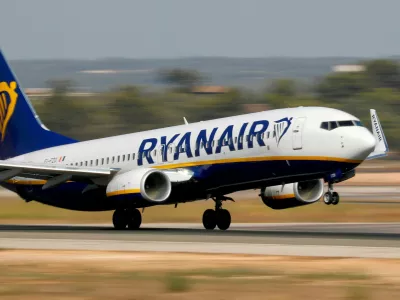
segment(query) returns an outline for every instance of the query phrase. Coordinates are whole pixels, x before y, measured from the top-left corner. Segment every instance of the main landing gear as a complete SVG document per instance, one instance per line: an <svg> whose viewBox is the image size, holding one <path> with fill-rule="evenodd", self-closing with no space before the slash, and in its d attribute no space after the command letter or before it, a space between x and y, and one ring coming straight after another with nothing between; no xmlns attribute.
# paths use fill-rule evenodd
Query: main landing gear
<svg viewBox="0 0 400 300"><path fill-rule="evenodd" d="M339 203L340 199L339 194L333 190L333 185L334 184L330 183L328 185L328 193L327 191L324 195L324 203L327 205L331 205L329 204L336 205Z"/></svg>
<svg viewBox="0 0 400 300"><path fill-rule="evenodd" d="M113 224L115 229L121 230L126 228L127 227L132 230L138 229L140 226L142 221L142 217L140 212L136 209L116 209L113 215Z"/></svg>
<svg viewBox="0 0 400 300"><path fill-rule="evenodd" d="M228 210L222 208L222 201L230 200L233 201L233 199L228 197L222 196L224 197L217 197L213 199L215 202L215 210L211 209L207 209L204 213L202 219L204 228L208 230L212 230L216 227L217 227L221 230L226 230L230 227L231 221L231 216Z"/></svg>

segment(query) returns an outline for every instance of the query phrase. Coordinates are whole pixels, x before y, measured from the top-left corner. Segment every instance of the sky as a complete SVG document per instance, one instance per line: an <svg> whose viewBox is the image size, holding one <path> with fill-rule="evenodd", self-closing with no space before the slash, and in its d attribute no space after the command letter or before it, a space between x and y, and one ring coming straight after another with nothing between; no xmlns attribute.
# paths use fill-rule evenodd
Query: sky
<svg viewBox="0 0 400 300"><path fill-rule="evenodd" d="M0 46L9 59L53 58L94 59L108 57L147 58L169 58L199 56L258 57L289 56L301 57L332 56L349 56L376 57L400 54L400 0L208 0L23 0L0 0Z"/></svg>

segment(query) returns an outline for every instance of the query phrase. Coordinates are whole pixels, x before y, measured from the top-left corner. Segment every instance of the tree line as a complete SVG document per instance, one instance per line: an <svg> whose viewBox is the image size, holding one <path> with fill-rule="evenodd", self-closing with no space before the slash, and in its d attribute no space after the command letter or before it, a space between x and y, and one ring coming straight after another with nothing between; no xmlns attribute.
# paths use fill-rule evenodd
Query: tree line
<svg viewBox="0 0 400 300"><path fill-rule="evenodd" d="M226 93L202 95L191 93L192 88L205 82L206 76L195 71L178 69L162 70L158 73L158 79L167 86L162 90L132 85L116 87L106 92L88 96L69 96L74 89L74 83L68 80L52 80L48 82L52 92L50 97L34 99L33 104L42 120L50 129L80 140L84 140L152 129L179 124L183 124L183 116L190 122L193 122L276 108L303 106L323 106L341 109L359 117L366 126L370 126L369 109L373 108L377 110L391 149L400 149L398 118L400 114L400 65L395 61L380 59L360 63L363 69L356 72L333 72L311 82L304 82L288 78L279 78L266 84L264 89L257 91L246 90L242 88L230 87Z"/></svg>

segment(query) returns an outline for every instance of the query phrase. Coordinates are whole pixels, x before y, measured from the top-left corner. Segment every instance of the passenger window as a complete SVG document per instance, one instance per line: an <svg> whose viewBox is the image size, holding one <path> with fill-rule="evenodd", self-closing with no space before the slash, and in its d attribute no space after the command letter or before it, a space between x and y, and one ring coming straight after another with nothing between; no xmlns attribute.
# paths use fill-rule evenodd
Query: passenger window
<svg viewBox="0 0 400 300"><path fill-rule="evenodd" d="M88 162L86 160L85 162L85 166L88 166Z"/></svg>
<svg viewBox="0 0 400 300"><path fill-rule="evenodd" d="M98 166L98 159L96 159L96 166Z"/></svg>
<svg viewBox="0 0 400 300"><path fill-rule="evenodd" d="M124 163L125 159L125 155L122 155L122 160Z"/></svg>
<svg viewBox="0 0 400 300"><path fill-rule="evenodd" d="M131 160L130 159L130 154L128 154L127 157L127 161Z"/></svg>
<svg viewBox="0 0 400 300"><path fill-rule="evenodd" d="M135 153L133 153L132 156L132 160L135 160Z"/></svg>
<svg viewBox="0 0 400 300"><path fill-rule="evenodd" d="M271 138L270 137L270 132L268 130L267 135L267 139Z"/></svg>
<svg viewBox="0 0 400 300"><path fill-rule="evenodd" d="M273 137L272 135L273 139L276 135L276 132L274 130L273 133Z"/></svg>
<svg viewBox="0 0 400 300"><path fill-rule="evenodd" d="M101 164L104 165L104 158L101 159Z"/></svg>
<svg viewBox="0 0 400 300"><path fill-rule="evenodd" d="M109 162L109 157L107 157L106 159L106 163L108 166Z"/></svg>

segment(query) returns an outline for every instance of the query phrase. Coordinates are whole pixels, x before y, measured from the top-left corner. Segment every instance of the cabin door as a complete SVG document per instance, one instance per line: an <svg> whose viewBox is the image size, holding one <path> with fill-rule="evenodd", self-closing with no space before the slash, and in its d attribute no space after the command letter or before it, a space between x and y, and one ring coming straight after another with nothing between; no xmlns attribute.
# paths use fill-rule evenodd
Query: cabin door
<svg viewBox="0 0 400 300"><path fill-rule="evenodd" d="M296 119L293 125L293 129L292 132L293 132L292 136L292 140L293 150L301 150L302 148L302 135L304 126L306 119L305 117L300 117Z"/></svg>
<svg viewBox="0 0 400 300"><path fill-rule="evenodd" d="M174 158L174 153L175 155L176 148L174 144L169 144L167 150L166 148L167 153L166 158L167 158L167 162L173 162Z"/></svg>
<svg viewBox="0 0 400 300"><path fill-rule="evenodd" d="M165 161L164 157L165 145L162 145L157 151L157 163L160 164L164 163Z"/></svg>

